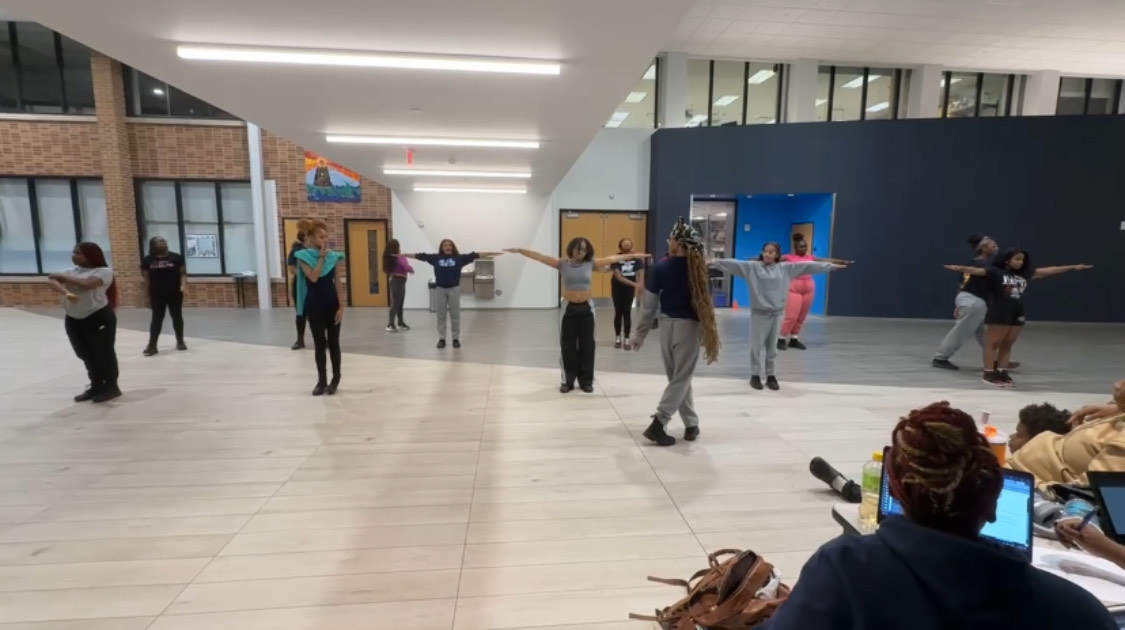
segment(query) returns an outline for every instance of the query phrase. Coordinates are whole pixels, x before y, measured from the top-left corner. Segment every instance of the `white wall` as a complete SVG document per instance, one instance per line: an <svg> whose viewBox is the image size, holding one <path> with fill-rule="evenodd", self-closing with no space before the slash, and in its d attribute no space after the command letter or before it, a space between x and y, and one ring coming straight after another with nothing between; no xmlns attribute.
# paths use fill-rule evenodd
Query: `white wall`
<svg viewBox="0 0 1125 630"><path fill-rule="evenodd" d="M600 131L556 188L552 196L556 209L629 210L648 210L649 202L650 138L653 133L652 129L607 128Z"/></svg>

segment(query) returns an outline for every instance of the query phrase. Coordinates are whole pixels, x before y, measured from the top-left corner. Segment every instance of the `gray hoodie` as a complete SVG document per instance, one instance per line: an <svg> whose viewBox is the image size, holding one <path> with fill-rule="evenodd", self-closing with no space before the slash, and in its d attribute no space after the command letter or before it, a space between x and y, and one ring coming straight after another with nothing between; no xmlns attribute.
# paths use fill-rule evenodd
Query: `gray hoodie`
<svg viewBox="0 0 1125 630"><path fill-rule="evenodd" d="M826 273L836 269L832 263L824 262L782 262L766 264L758 260L717 259L710 263L710 267L744 278L748 283L752 311L765 312L780 312L784 310L790 282L795 277L807 274Z"/></svg>

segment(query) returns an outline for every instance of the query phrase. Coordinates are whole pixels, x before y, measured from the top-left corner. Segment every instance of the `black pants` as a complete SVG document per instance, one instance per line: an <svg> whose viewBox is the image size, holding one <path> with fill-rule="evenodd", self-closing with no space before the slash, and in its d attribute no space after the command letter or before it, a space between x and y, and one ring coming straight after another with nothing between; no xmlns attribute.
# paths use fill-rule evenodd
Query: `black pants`
<svg viewBox="0 0 1125 630"><path fill-rule="evenodd" d="M297 341L303 344L305 336L306 324L306 316L298 313L296 316ZM295 276L292 282L292 300L295 307L297 304L297 284L298 280Z"/></svg>
<svg viewBox="0 0 1125 630"><path fill-rule="evenodd" d="M335 320L336 310L311 309L305 313L313 339L318 377L318 383L327 384L327 359L330 355L334 377L339 377L341 372L340 325Z"/></svg>
<svg viewBox="0 0 1125 630"><path fill-rule="evenodd" d="M115 346L117 319L112 309L106 307L82 319L78 319L67 316L65 320L65 329L69 340L76 355L85 365L92 389L99 390L116 387L119 374Z"/></svg>
<svg viewBox="0 0 1125 630"><path fill-rule="evenodd" d="M161 333L166 310L170 314L177 342L182 342L184 338L184 327L182 311L183 303L183 293L178 290L167 292L155 292L149 295L152 313L150 328L150 345L155 346Z"/></svg>
<svg viewBox="0 0 1125 630"><path fill-rule="evenodd" d="M407 277L393 275L389 277L389 287L390 309L388 320L388 326L394 326L397 319L397 324L401 326L405 325L403 313Z"/></svg>
<svg viewBox="0 0 1125 630"><path fill-rule="evenodd" d="M594 335L595 321L592 309L588 303L567 303L560 327L560 344L565 383L573 387L575 380L582 386L593 384L595 359L595 340Z"/></svg>
<svg viewBox="0 0 1125 630"><path fill-rule="evenodd" d="M629 338L631 331L631 319L632 305L636 292L634 287L613 281L611 285L612 298L614 307L614 328L616 337L621 337L624 332L624 338Z"/></svg>

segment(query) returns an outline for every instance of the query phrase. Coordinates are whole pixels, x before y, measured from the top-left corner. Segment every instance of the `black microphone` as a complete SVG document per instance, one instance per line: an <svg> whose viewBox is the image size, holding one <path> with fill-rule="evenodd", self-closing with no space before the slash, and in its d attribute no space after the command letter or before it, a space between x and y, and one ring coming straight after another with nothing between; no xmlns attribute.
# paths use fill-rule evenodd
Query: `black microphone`
<svg viewBox="0 0 1125 630"><path fill-rule="evenodd" d="M862 503L862 488L853 481L848 479L819 456L810 461L809 469L814 476L828 485L850 503Z"/></svg>

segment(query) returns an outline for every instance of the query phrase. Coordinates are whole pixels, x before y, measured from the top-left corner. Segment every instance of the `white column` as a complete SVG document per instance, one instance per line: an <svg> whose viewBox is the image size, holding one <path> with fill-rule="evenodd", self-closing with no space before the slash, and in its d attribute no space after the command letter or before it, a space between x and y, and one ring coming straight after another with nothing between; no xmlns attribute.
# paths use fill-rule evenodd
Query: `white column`
<svg viewBox="0 0 1125 630"><path fill-rule="evenodd" d="M785 107L785 122L811 122L816 121L816 104L818 85L819 62L815 60L802 59L789 64L786 84Z"/></svg>
<svg viewBox="0 0 1125 630"><path fill-rule="evenodd" d="M907 118L935 118L940 117L940 108L944 90L942 85L943 75L942 67L934 65L926 65L912 69L907 102Z"/></svg>
<svg viewBox="0 0 1125 630"><path fill-rule="evenodd" d="M688 87L688 54L679 52L668 52L662 57L660 65L660 102L661 110L658 114L660 128L678 128L684 126Z"/></svg>
<svg viewBox="0 0 1125 630"><path fill-rule="evenodd" d="M265 214L264 191L265 181L262 154L261 129L255 124L247 123L248 150L253 218L258 304L260 310L268 310L272 308L272 298L267 239L270 238Z"/></svg>
<svg viewBox="0 0 1125 630"><path fill-rule="evenodd" d="M1041 71L1028 75L1026 80L1022 108L1022 115L1033 116L1048 116L1057 114L1057 107L1061 76L1059 72L1051 71Z"/></svg>

